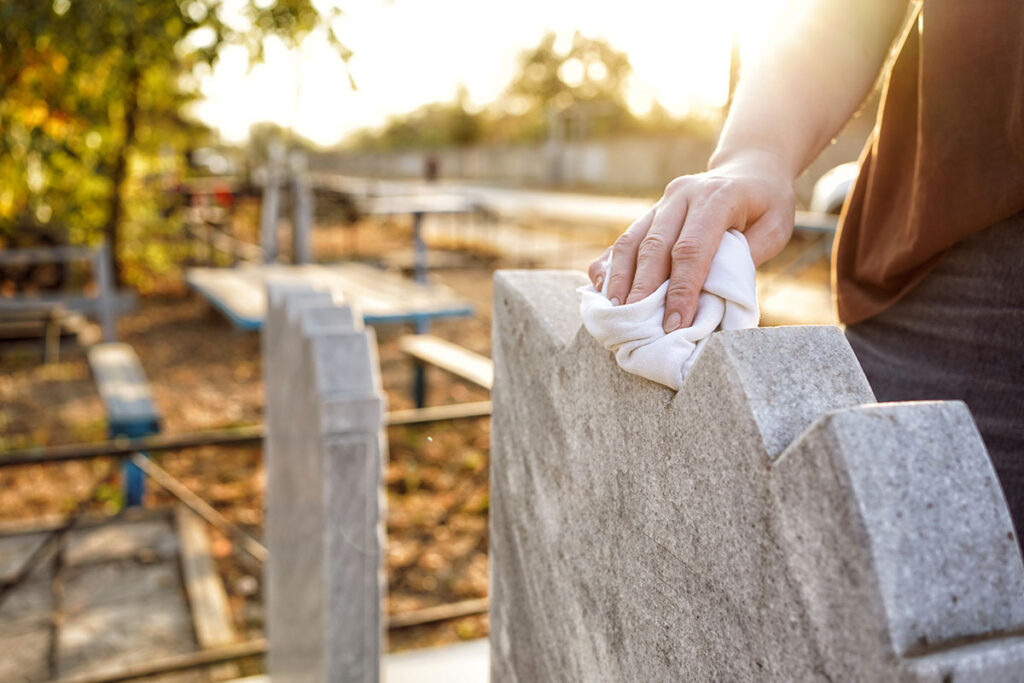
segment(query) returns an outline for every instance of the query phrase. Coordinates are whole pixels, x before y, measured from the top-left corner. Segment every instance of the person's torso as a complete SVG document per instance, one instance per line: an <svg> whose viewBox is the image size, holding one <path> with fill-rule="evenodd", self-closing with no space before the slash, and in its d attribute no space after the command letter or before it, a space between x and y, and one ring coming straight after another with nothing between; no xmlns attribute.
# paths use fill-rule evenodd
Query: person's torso
<svg viewBox="0 0 1024 683"><path fill-rule="evenodd" d="M845 209L834 255L834 282L841 321L853 323L878 314L912 288L944 251L971 234L1024 209L1024 0L924 0L916 22L909 28L886 83L878 124L863 158L861 171Z"/></svg>

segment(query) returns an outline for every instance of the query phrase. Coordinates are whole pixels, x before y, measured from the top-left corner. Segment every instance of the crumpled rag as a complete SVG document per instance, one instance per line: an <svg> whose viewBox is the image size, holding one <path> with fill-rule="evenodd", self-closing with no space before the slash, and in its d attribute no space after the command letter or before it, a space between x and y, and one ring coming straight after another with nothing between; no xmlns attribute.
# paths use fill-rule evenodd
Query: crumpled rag
<svg viewBox="0 0 1024 683"><path fill-rule="evenodd" d="M746 239L739 231L729 230L723 236L698 301L696 315L691 326L665 333L663 327L668 280L653 293L638 302L613 306L606 296L608 274L606 269L603 289L599 293L591 284L582 288L581 315L585 327L598 342L613 353L618 365L624 370L678 390L713 331L755 328L760 320L756 294L755 269Z"/></svg>

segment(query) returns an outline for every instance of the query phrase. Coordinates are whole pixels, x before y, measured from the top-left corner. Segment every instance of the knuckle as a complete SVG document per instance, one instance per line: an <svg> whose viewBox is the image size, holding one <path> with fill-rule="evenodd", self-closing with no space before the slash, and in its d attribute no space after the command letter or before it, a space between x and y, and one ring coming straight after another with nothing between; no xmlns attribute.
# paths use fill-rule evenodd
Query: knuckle
<svg viewBox="0 0 1024 683"><path fill-rule="evenodd" d="M634 248L638 240L635 234L627 232L620 235L615 241L612 248L613 253L620 253L625 250L630 250Z"/></svg>
<svg viewBox="0 0 1024 683"><path fill-rule="evenodd" d="M644 282L638 281L633 283L633 285L630 291L630 300L636 300L644 298L653 293L654 289Z"/></svg>
<svg viewBox="0 0 1024 683"><path fill-rule="evenodd" d="M703 242L699 239L692 236L682 236L676 241L671 250L671 256L674 261L686 261L693 260L700 256L703 250Z"/></svg>
<svg viewBox="0 0 1024 683"><path fill-rule="evenodd" d="M691 181L691 176L678 176L666 184L665 195L677 192L687 186Z"/></svg>
<svg viewBox="0 0 1024 683"><path fill-rule="evenodd" d="M612 273L608 280L608 290L610 295L612 291L617 292L622 289L628 289L631 283L629 277L624 273Z"/></svg>
<svg viewBox="0 0 1024 683"><path fill-rule="evenodd" d="M665 237L659 233L649 233L640 244L639 251L641 257L647 257L656 256L668 250Z"/></svg>
<svg viewBox="0 0 1024 683"><path fill-rule="evenodd" d="M666 294L667 300L678 302L686 302L696 297L699 292L699 288L689 278L670 281Z"/></svg>
<svg viewBox="0 0 1024 683"><path fill-rule="evenodd" d="M609 284L619 284L625 282L627 279L625 273L619 273L613 272L609 277Z"/></svg>

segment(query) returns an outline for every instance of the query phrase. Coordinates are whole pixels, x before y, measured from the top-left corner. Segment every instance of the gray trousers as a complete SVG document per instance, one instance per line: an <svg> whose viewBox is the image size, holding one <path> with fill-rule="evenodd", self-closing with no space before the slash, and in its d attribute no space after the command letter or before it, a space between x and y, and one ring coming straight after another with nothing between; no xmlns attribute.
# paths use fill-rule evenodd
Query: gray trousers
<svg viewBox="0 0 1024 683"><path fill-rule="evenodd" d="M846 327L846 335L879 401L954 399L965 401L975 418L1004 491L1020 540L1024 530L1024 212L971 236L946 253L926 278L909 294L883 313L866 321Z"/></svg>

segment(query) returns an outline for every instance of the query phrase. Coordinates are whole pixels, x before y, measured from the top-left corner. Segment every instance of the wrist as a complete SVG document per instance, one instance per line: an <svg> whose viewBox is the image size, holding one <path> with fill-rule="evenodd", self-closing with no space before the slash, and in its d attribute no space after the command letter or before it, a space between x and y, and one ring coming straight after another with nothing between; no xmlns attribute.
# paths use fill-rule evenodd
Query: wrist
<svg viewBox="0 0 1024 683"><path fill-rule="evenodd" d="M718 170L723 171L732 168L757 169L758 174L769 174L789 182L793 182L798 174L794 169L794 165L787 158L784 154L776 150L747 145L740 147L734 147L720 144L708 160L708 171Z"/></svg>

